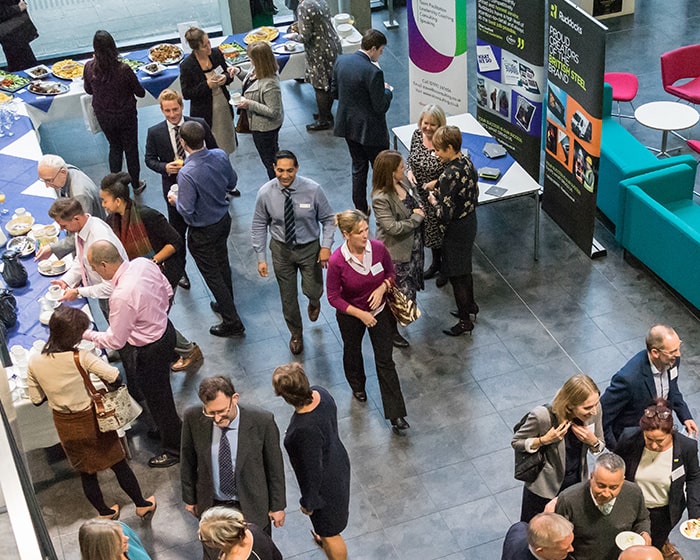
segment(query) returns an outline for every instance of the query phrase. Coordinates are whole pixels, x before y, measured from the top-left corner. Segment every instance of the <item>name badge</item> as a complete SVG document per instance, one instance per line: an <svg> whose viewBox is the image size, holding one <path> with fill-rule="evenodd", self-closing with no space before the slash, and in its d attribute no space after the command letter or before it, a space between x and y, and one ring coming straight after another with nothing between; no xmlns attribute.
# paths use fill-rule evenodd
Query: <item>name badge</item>
<svg viewBox="0 0 700 560"><path fill-rule="evenodd" d="M671 478L672 482L677 480L683 476L685 475L685 470L683 465L682 465L677 468L673 470L672 469Z"/></svg>
<svg viewBox="0 0 700 560"><path fill-rule="evenodd" d="M370 270L373 276L374 275L375 276L383 271L383 266L381 262L378 262L372 266Z"/></svg>
<svg viewBox="0 0 700 560"><path fill-rule="evenodd" d="M677 366L673 366L669 371L670 380L676 379L678 376L678 368Z"/></svg>
<svg viewBox="0 0 700 560"><path fill-rule="evenodd" d="M302 209L310 209L311 207L312 206L308 203L300 203L299 206Z"/></svg>

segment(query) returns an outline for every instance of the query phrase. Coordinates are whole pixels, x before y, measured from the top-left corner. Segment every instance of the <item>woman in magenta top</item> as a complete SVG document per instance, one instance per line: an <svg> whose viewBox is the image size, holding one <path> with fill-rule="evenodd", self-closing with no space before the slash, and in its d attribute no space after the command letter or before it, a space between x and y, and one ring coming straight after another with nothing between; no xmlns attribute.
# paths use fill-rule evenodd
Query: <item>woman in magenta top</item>
<svg viewBox="0 0 700 560"><path fill-rule="evenodd" d="M343 362L345 375L356 399L364 403L367 399L365 388L366 378L362 353L362 342L365 330L369 329L385 417L389 419L395 432L409 428L409 424L405 419L406 409L393 357L393 321L385 297L389 284L396 278L390 254L379 240L368 240L368 224L366 215L358 210L347 210L336 215L336 223L346 241L330 257L327 272L327 296L330 304L337 310L336 316L343 341Z"/></svg>

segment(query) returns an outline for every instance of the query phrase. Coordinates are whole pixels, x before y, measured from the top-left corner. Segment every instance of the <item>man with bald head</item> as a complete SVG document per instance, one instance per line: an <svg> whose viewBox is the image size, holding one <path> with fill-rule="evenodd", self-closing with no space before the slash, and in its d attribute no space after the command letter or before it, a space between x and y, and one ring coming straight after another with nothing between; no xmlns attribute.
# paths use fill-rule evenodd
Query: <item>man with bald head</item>
<svg viewBox="0 0 700 560"><path fill-rule="evenodd" d="M643 545L636 545L627 548L619 555L618 560L664 560L663 554L655 547Z"/></svg>
<svg viewBox="0 0 700 560"><path fill-rule="evenodd" d="M606 446L613 451L624 428L637 427L645 409L658 398L666 399L691 437L698 437L698 428L678 386L678 380L681 351L681 340L673 328L665 325L658 324L651 327L646 336L646 348L631 358L613 377L609 386L600 399L603 412L603 426Z"/></svg>
<svg viewBox="0 0 700 560"><path fill-rule="evenodd" d="M511 526L506 535L504 542L501 560L568 560L572 558L569 554L574 551L572 544L574 539L573 524L563 516L555 513L542 513L533 517L529 523L519 522Z"/></svg>
<svg viewBox="0 0 700 560"><path fill-rule="evenodd" d="M170 364L173 360L176 339L175 330L167 315L172 295L172 288L158 266L150 259L139 257L130 261L124 260L116 246L108 241L97 241L90 246L87 257L91 267L106 281L111 282L113 289L109 299L109 327L106 332L86 331L82 337L92 341L98 346L119 349L122 356L128 385L135 384L144 397L160 433L162 452L148 460L149 467L159 468L171 466L179 462L181 422L175 407L170 381Z"/></svg>

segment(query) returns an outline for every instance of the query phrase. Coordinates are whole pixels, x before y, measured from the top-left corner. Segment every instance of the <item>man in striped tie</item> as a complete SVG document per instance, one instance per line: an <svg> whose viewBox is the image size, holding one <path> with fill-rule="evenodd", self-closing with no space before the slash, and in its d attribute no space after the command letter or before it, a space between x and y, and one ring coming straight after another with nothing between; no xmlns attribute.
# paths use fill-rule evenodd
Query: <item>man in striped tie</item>
<svg viewBox="0 0 700 560"><path fill-rule="evenodd" d="M333 211L321 187L311 179L297 175L299 164L295 154L287 150L281 150L276 154L274 168L276 177L263 185L258 192L252 226L252 244L258 260L258 271L261 277L267 277L266 246L268 230L271 238L270 244L273 266L281 297L284 318L291 335L289 346L291 352L296 355L303 351L303 324L298 301L297 276L301 272L302 291L309 300L307 311L309 319L313 322L318 319L320 311L320 299L323 292L323 277L322 268L326 268L331 252L335 227Z"/></svg>

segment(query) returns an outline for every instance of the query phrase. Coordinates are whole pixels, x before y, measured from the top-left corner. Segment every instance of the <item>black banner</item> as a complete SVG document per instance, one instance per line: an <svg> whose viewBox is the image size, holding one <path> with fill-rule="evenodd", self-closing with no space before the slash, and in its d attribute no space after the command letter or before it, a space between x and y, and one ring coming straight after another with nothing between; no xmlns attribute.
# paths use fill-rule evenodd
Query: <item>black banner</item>
<svg viewBox="0 0 700 560"><path fill-rule="evenodd" d="M545 87L544 58L544 37L545 3L528 0L477 0L477 85L476 89L477 107L477 119L490 133L504 145L515 159L535 180L539 180L542 125L542 104Z"/></svg>
<svg viewBox="0 0 700 560"><path fill-rule="evenodd" d="M583 251L590 255L592 250L600 153L603 83L605 56L605 27L567 0L550 0L549 7L547 72L548 84L546 99L544 196L542 207L577 244Z"/></svg>

